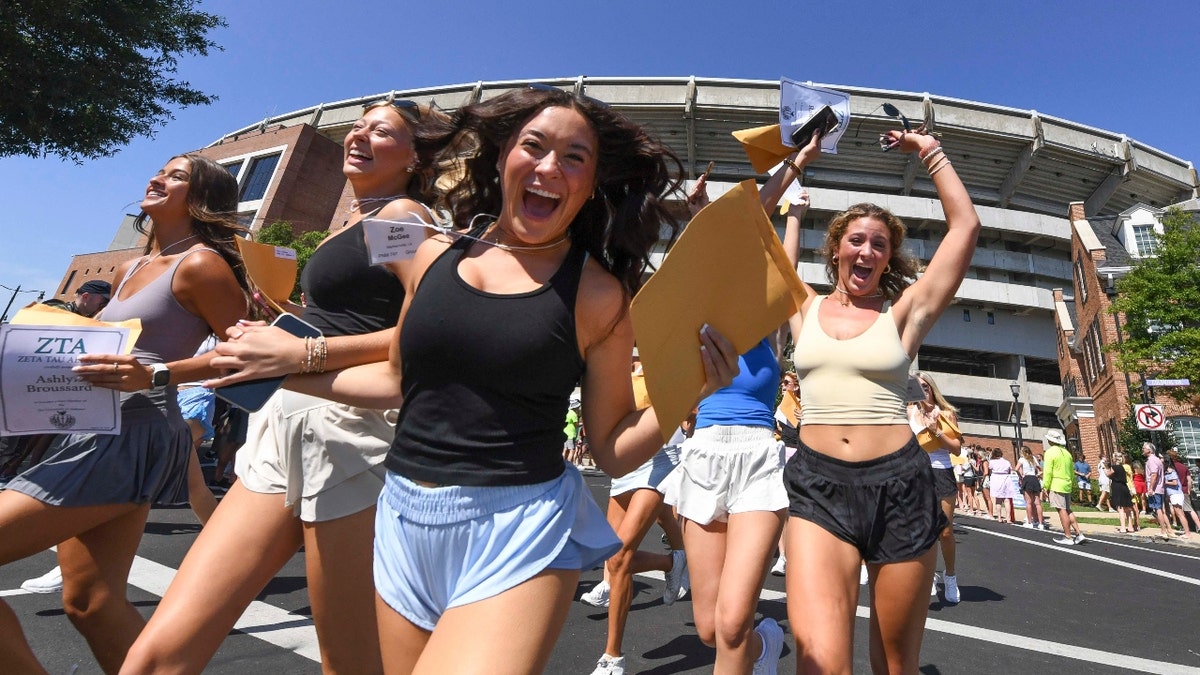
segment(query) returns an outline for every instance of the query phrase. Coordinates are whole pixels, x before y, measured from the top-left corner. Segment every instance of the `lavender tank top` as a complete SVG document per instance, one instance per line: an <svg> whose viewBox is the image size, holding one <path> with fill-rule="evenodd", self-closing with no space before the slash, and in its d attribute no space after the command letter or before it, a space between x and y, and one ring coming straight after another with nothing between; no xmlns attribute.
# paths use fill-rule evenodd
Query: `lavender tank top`
<svg viewBox="0 0 1200 675"><path fill-rule="evenodd" d="M218 255L212 248L197 248L185 252L177 257L169 268L143 288L124 300L120 299L120 293L136 266L131 267L119 284L110 301L98 316L102 320L111 322L137 318L141 320L142 331L131 353L143 364L166 363L190 358L211 332L205 320L193 314L180 305L172 291L172 282L177 268L182 260L192 254L205 251Z"/></svg>

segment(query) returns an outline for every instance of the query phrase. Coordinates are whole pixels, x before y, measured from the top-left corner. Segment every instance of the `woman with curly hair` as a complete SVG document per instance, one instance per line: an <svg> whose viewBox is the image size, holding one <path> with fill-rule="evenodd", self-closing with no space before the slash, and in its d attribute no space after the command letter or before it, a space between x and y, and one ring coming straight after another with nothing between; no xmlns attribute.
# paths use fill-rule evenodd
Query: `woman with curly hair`
<svg viewBox="0 0 1200 675"><path fill-rule="evenodd" d="M450 120L419 131L415 145L463 158L464 180L448 194L448 207L463 236L435 236L422 244L403 280L407 292L388 361L293 380L295 389L365 407L401 406L376 519L374 570L383 669L389 673L490 671L535 672L543 670L567 616L580 574L619 549L620 542L586 489L579 472L562 458L562 422L573 388L580 383L590 448L599 468L618 477L647 461L663 445L653 407L636 411L629 365L634 340L628 307L662 229L676 225L662 198L677 187L678 165L670 151L621 114L592 99L540 86L519 89L457 110ZM731 381L737 358L728 342L706 328L695 346L708 379L698 397Z"/></svg>

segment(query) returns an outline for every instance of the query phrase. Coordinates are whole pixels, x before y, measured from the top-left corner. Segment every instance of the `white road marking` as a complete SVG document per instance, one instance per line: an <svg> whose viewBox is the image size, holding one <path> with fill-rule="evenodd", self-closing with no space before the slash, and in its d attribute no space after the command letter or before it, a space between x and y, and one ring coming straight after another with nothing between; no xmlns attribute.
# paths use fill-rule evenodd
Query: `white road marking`
<svg viewBox="0 0 1200 675"><path fill-rule="evenodd" d="M22 589L13 589L11 590L0 590L0 597L7 597L23 595L27 595L32 594L29 592Z"/></svg>
<svg viewBox="0 0 1200 675"><path fill-rule="evenodd" d="M320 654L314 625L309 617L292 613L261 601L253 601L235 625L235 629L276 646L293 652L315 662L320 662ZM177 570L140 557L134 559L128 583L160 597L164 595Z"/></svg>
<svg viewBox="0 0 1200 675"><path fill-rule="evenodd" d="M963 525L962 527L984 534L1008 539L1020 542L1027 545L1041 547L1064 553L1078 556L1121 567L1127 568L1200 587L1200 579L1159 570L1149 567L1110 558L1080 550L1080 546L1066 546L1029 540L1018 536L994 532L984 529Z"/></svg>
<svg viewBox="0 0 1200 675"><path fill-rule="evenodd" d="M1200 675L1200 668L1147 659L1060 643L932 618L926 618L926 631L933 631L1046 654L1135 671L1167 675ZM786 602L786 595L782 592L764 589L759 598L766 601ZM859 618L870 619L870 607L858 606L856 614Z"/></svg>

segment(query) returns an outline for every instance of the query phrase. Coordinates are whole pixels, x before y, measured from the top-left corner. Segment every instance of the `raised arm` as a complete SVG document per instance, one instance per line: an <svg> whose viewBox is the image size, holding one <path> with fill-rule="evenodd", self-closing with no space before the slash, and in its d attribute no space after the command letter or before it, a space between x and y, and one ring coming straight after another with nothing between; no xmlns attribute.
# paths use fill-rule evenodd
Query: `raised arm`
<svg viewBox="0 0 1200 675"><path fill-rule="evenodd" d="M948 231L927 266L925 272L904 294L897 308L905 318L901 337L906 348L920 343L941 314L951 303L969 267L981 226L978 215L966 189L938 140L932 136L921 133L893 130L887 134L893 145L905 152L916 152L928 171L939 197L945 215ZM902 308L901 303L908 304L908 308Z"/></svg>

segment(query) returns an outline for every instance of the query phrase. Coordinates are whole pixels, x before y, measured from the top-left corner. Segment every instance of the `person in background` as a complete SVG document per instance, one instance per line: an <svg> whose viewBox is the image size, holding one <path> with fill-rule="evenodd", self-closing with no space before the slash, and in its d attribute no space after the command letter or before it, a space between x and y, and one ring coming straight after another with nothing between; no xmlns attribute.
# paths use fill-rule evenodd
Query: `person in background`
<svg viewBox="0 0 1200 675"><path fill-rule="evenodd" d="M111 283L101 280L91 280L82 284L76 291L74 300L66 304L65 309L89 318L95 316L109 303L111 296Z"/></svg>
<svg viewBox="0 0 1200 675"><path fill-rule="evenodd" d="M1021 457L1018 462L1017 471L1020 478L1020 486L1026 502L1024 527L1039 529L1045 529L1041 502L1042 484L1039 477L1041 472L1038 467L1031 450L1024 446L1021 450Z"/></svg>
<svg viewBox="0 0 1200 675"><path fill-rule="evenodd" d="M1090 475L1091 471L1091 467L1081 452L1076 454L1073 468L1076 479L1079 492L1079 501L1081 505L1090 505L1093 499L1091 489L1092 489Z"/></svg>
<svg viewBox="0 0 1200 675"><path fill-rule="evenodd" d="M1147 501L1147 509L1153 512L1160 529L1161 536L1168 539L1174 536L1165 510L1165 468L1163 460L1159 457L1156 445L1149 442L1144 442L1142 448L1146 458L1145 467L1145 474Z"/></svg>
<svg viewBox="0 0 1200 675"><path fill-rule="evenodd" d="M1176 468L1174 463L1168 460L1164 462L1164 481L1165 495L1167 502L1164 506L1164 510L1170 510L1175 517L1183 531L1180 537L1186 539L1191 535L1190 526L1183 513L1182 505L1185 500L1180 474Z"/></svg>
<svg viewBox="0 0 1200 675"><path fill-rule="evenodd" d="M988 452L981 447L976 450L975 457L980 478L980 486L979 494L982 516L990 520L996 520L994 503L991 494L991 469Z"/></svg>
<svg viewBox="0 0 1200 675"><path fill-rule="evenodd" d="M1098 511L1115 512L1111 502L1111 480L1108 475L1109 460L1102 456L1099 461L1097 467L1097 477L1100 493L1095 504Z"/></svg>
<svg viewBox="0 0 1200 675"><path fill-rule="evenodd" d="M43 461L15 478L0 495L0 565L22 559L56 544L63 577L63 606L71 622L85 637L102 670L116 673L146 620L127 599L127 580L152 504L187 504L187 467L192 445L189 431L180 414L174 384L215 374L210 355L193 356L204 338L247 316L249 285L234 238L245 231L237 221L238 185L226 168L199 154L173 156L148 183L134 228L149 235L144 254L117 269L118 288L97 318L111 322L140 318L142 330L130 354L84 353L72 371L88 384L120 391L121 434L76 433L59 436ZM0 599L0 663L6 672L42 672L10 607Z"/></svg>
<svg viewBox="0 0 1200 675"><path fill-rule="evenodd" d="M782 373L780 387L781 391L780 402L775 411L776 430L785 449L785 462L791 458L798 449L799 437L798 427L801 405L798 397L799 387L798 378L793 370ZM786 556L785 547L786 523L777 546L778 556L770 571L773 576L786 576ZM803 199L808 200L806 191Z"/></svg>
<svg viewBox="0 0 1200 675"><path fill-rule="evenodd" d="M1172 448L1168 453L1168 457L1175 467L1181 482L1182 497L1180 506L1183 513L1181 519L1185 518L1190 519L1192 529L1200 533L1200 521L1191 502L1192 487L1191 482L1192 480L1187 467L1181 460L1177 448Z"/></svg>
<svg viewBox="0 0 1200 675"><path fill-rule="evenodd" d="M997 512L996 517L1001 523L1010 523L1011 502L1017 495L1018 489L1010 477L1014 470L1010 462L1003 455L1003 451L999 448L993 448L988 462L991 490L991 496Z"/></svg>
<svg viewBox="0 0 1200 675"><path fill-rule="evenodd" d="M943 433L942 416L947 417L956 430L958 421L957 408L947 401L930 374L919 371L914 375L921 388L924 399L909 404L907 413L910 426L915 433L929 432L918 438L926 439L922 446L930 460L935 487L947 525L941 532L938 540L945 565L944 572L941 576L946 602L956 604L961 600L956 573L956 542L953 530L954 499L958 489L954 481L952 455L958 455L961 451L962 435L951 432ZM930 594L936 596L939 575L935 572Z"/></svg>
<svg viewBox="0 0 1200 675"><path fill-rule="evenodd" d="M1133 500L1128 480L1128 465L1124 463L1124 457L1120 452L1113 455L1111 463L1104 468L1110 480L1111 498L1111 503L1118 510L1120 524L1117 531L1123 533L1132 532L1135 528L1135 521L1133 509Z"/></svg>
<svg viewBox="0 0 1200 675"><path fill-rule="evenodd" d="M563 459L579 466L582 454L582 448L577 444L581 424L580 415L581 400L573 395L569 402L565 419L564 434Z"/></svg>
<svg viewBox="0 0 1200 675"><path fill-rule="evenodd" d="M1046 488L1049 492L1051 505L1057 510L1064 535L1053 542L1063 545L1076 545L1085 540L1071 507L1070 501L1076 479L1071 455L1066 448L1066 439L1062 430L1052 429L1045 434L1044 467L1043 472Z"/></svg>

